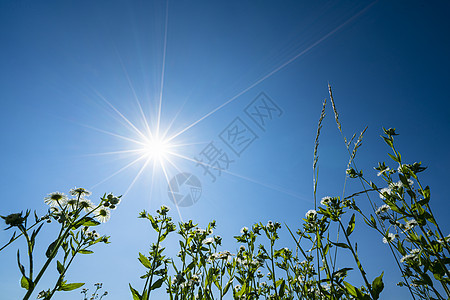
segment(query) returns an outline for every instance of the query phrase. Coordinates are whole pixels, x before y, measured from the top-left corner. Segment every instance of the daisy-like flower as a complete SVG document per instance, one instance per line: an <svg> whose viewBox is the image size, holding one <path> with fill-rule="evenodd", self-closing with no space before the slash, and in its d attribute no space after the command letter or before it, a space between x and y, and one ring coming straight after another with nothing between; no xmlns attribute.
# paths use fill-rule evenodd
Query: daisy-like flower
<svg viewBox="0 0 450 300"><path fill-rule="evenodd" d="M400 263L403 263L408 260L414 258L414 256L410 254L404 256L400 259Z"/></svg>
<svg viewBox="0 0 450 300"><path fill-rule="evenodd" d="M50 194L44 198L44 202L48 205L52 207L55 207L60 205L62 206L64 205L66 200L67 200L67 196L64 194L59 192L50 193Z"/></svg>
<svg viewBox="0 0 450 300"><path fill-rule="evenodd" d="M269 230L273 230L274 229L274 225L272 221L268 221L267 225L266 226Z"/></svg>
<svg viewBox="0 0 450 300"><path fill-rule="evenodd" d="M82 208L87 212L88 212L94 208L95 206L90 200L86 199L80 199L79 203L79 207Z"/></svg>
<svg viewBox="0 0 450 300"><path fill-rule="evenodd" d="M396 235L392 233L389 233L387 236L383 237L383 243L387 244L393 241L396 237Z"/></svg>
<svg viewBox="0 0 450 300"><path fill-rule="evenodd" d="M390 195L392 191L390 188L384 188L380 190L380 194L379 195L381 199L386 199L385 194L386 194Z"/></svg>
<svg viewBox="0 0 450 300"><path fill-rule="evenodd" d="M92 195L90 194L92 193L83 188L76 188L76 187L72 189L68 192L73 196L80 196L80 197Z"/></svg>
<svg viewBox="0 0 450 300"><path fill-rule="evenodd" d="M327 206L330 202L331 201L331 197L327 196L325 197L323 197L320 203L321 203L321 205Z"/></svg>
<svg viewBox="0 0 450 300"><path fill-rule="evenodd" d="M70 208L75 209L78 203L78 199L74 198L70 199L69 198L66 202L66 204L70 206Z"/></svg>
<svg viewBox="0 0 450 300"><path fill-rule="evenodd" d="M400 260L401 263L405 263L403 262L410 260L414 260L418 258L418 253L419 255L420 251L419 249L412 249L410 252L410 254L403 256Z"/></svg>
<svg viewBox="0 0 450 300"><path fill-rule="evenodd" d="M244 234L248 232L248 227L245 227L245 226L239 231L243 234Z"/></svg>
<svg viewBox="0 0 450 300"><path fill-rule="evenodd" d="M396 182L393 182L389 184L389 187L392 189L398 189L402 187L403 187L403 183L400 181Z"/></svg>
<svg viewBox="0 0 450 300"><path fill-rule="evenodd" d="M406 223L406 230L409 230L413 228L418 225L417 221L413 219L409 220Z"/></svg>
<svg viewBox="0 0 450 300"><path fill-rule="evenodd" d="M416 255L420 253L420 250L418 249L413 249L409 252L413 255Z"/></svg>
<svg viewBox="0 0 450 300"><path fill-rule="evenodd" d="M376 214L378 214L378 215L382 213L385 213L390 210L390 207L387 205L385 204L381 206L376 210Z"/></svg>
<svg viewBox="0 0 450 300"><path fill-rule="evenodd" d="M213 243L214 242L214 238L210 237L211 238L207 238L202 241L203 244L208 245Z"/></svg>
<svg viewBox="0 0 450 300"><path fill-rule="evenodd" d="M316 211L311 209L312 210L310 210L305 214L306 218L306 219L310 220L314 220L316 217L317 216L317 212Z"/></svg>
<svg viewBox="0 0 450 300"><path fill-rule="evenodd" d="M221 252L220 252L218 256L219 259L227 259L228 261L228 257L229 259L232 255L233 257L233 254L226 250Z"/></svg>
<svg viewBox="0 0 450 300"><path fill-rule="evenodd" d="M110 218L110 211L108 209L104 208L100 208L95 212L97 213L96 218L99 222L103 223L107 222Z"/></svg>

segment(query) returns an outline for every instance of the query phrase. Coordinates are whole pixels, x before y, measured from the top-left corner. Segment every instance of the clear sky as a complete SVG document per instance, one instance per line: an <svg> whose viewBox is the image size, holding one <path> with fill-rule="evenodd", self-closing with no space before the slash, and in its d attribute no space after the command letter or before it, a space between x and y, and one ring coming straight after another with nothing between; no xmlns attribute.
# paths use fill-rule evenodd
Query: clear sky
<svg viewBox="0 0 450 300"><path fill-rule="evenodd" d="M0 214L4 215L26 209L35 209L43 215L47 208L42 199L52 191L66 192L75 186L91 189L94 202L106 191L124 195L121 205L98 231L111 236L111 244L95 247L96 254L80 257L67 276L69 282L103 283L110 294L106 299L129 299L128 282L140 288L143 271L137 259L138 251L145 252L155 236L146 222L136 219L140 210L154 211L163 204L173 208L171 212L176 221L192 219L204 227L212 218L217 220L217 233L224 237L224 250L237 251L232 236L238 234L241 227L271 220L298 227L306 211L313 208L312 181L312 157L317 124L323 99L328 96L327 83L331 84L345 135L349 137L369 126L357 157L358 166L376 179L374 168L378 161L388 161L387 148L379 137L382 127L395 127L399 133L398 148L407 162L422 161L428 168L422 179L430 186L438 221L449 231L448 202L449 135L450 5L448 1L180 1L68 1L0 1L0 69L1 195ZM341 195L348 157L329 106L319 149L319 196ZM380 238L360 221L353 236L371 279L385 270L384 300L408 295L396 286L401 277ZM140 140L140 136L130 123L147 136L144 115L152 132L158 127L178 145L165 169L151 161L144 169L145 159L129 165L139 157L132 152L101 155L101 153L133 150L139 145L127 139ZM202 194L194 205L180 208L180 215L168 197L167 180L182 172L192 173L201 182ZM0 290L4 299L19 299L25 293L19 286L20 275L15 260L16 250L25 243L20 241L1 252ZM215 179L194 161L214 145L220 152L222 167L228 159L227 168L220 175L214 169ZM270 99L272 118L252 119L251 111L262 92ZM246 126L248 135L232 145L226 143L228 129ZM41 255L52 239L50 226L39 238ZM82 299L78 291L56 295L55 299ZM37 291L48 288L53 277L45 277ZM287 235L283 235L278 247L293 245ZM0 231L1 245L9 239L10 231ZM167 247L175 254L177 245L170 239ZM348 192L361 188L350 182ZM366 200L361 198L360 206L366 207Z"/></svg>

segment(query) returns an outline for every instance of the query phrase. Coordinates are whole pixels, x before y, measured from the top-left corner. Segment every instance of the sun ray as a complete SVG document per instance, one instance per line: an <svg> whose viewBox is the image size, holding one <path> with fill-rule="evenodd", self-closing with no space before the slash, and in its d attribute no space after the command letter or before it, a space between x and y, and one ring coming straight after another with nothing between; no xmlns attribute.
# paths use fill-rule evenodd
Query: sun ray
<svg viewBox="0 0 450 300"><path fill-rule="evenodd" d="M120 169L104 179L99 182L91 187L90 186L90 190L92 190L99 185L103 183L113 177L120 173L131 166L144 158L146 156L141 156L139 157L130 163Z"/></svg>
<svg viewBox="0 0 450 300"><path fill-rule="evenodd" d="M130 121L115 107L98 92L95 89L95 92L99 98L100 98L110 106L121 118L139 134L142 138L147 139L147 138L134 124Z"/></svg>
<svg viewBox="0 0 450 300"><path fill-rule="evenodd" d="M144 164L139 171L123 195L124 196L126 196L131 189L134 185L135 183L139 178L151 160L151 158L147 158L146 162Z"/></svg>
<svg viewBox="0 0 450 300"><path fill-rule="evenodd" d="M95 130L99 132L113 136L121 139L135 143L141 145L145 146L146 144L143 142L133 139L116 134L105 130L88 125L79 123L77 123L81 126Z"/></svg>
<svg viewBox="0 0 450 300"><path fill-rule="evenodd" d="M190 98L186 97L179 109L178 109L176 113L168 125L166 129L163 134L163 138L165 139L167 135L167 134L173 125L173 124L178 117L188 100Z"/></svg>
<svg viewBox="0 0 450 300"><path fill-rule="evenodd" d="M165 25L164 32L164 42L163 49L162 68L161 77L160 92L158 109L157 122L156 135L160 134L159 133L161 119L162 101L164 85L165 65L166 60L167 44L168 21L169 13L169 0L167 0L166 5Z"/></svg>
<svg viewBox="0 0 450 300"><path fill-rule="evenodd" d="M121 65L128 83L131 90L133 94L135 100L138 106L141 116L143 120L148 133L150 137L152 137L152 133L150 129L149 124L144 113L140 102L135 89L132 83L127 71L121 58L119 54L118 54Z"/></svg>
<svg viewBox="0 0 450 300"><path fill-rule="evenodd" d="M248 177L231 172L227 170L221 170L221 172L243 179L248 181L262 186L269 189L280 192L298 199L307 202L311 202L311 201L304 197L298 195L293 192L292 192L281 187L275 185L271 185L264 183L258 181ZM173 155L192 162L197 163L199 163L195 160L180 154L176 153L170 153ZM201 163L205 165L205 166L210 167L214 169L218 168L203 162Z"/></svg>
<svg viewBox="0 0 450 300"><path fill-rule="evenodd" d="M327 39L362 14L379 0L376 0L367 6L338 26L323 36L315 42L285 62L268 73L228 100L214 109L180 131L167 139L170 141L180 135L194 126L216 112L235 100L236 99L270 77L284 68L296 60Z"/></svg>
<svg viewBox="0 0 450 300"><path fill-rule="evenodd" d="M134 153L138 153L143 151L140 149L132 149L130 150L124 150L116 151L104 152L81 155L84 156L97 156L112 155L119 154Z"/></svg>

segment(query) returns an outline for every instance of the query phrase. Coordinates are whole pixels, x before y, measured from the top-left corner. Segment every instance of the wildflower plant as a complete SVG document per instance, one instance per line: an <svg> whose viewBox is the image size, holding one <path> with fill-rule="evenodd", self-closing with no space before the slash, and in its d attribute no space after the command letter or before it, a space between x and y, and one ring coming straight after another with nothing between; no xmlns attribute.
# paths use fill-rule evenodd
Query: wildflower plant
<svg viewBox="0 0 450 300"><path fill-rule="evenodd" d="M382 236L383 242L389 245L404 279L398 285L407 287L413 295L423 299L446 299L450 297L450 273L448 268L450 251L449 242L449 236L445 236L433 213L430 205L431 195L429 186L424 186L418 175L426 169L419 161L409 164L403 162L401 154L395 147L394 136L398 135L394 129L384 129L383 139L393 153L387 153L397 166L391 168L384 162L380 162L376 168L386 187L379 188L374 182L370 181L364 176L357 176L373 191L377 193L382 202L376 209L374 204L374 214L367 215L359 210L368 225L378 231Z"/></svg>
<svg viewBox="0 0 450 300"><path fill-rule="evenodd" d="M235 253L220 249L222 237L212 235L216 225L213 220L204 230L191 221L174 225L171 218L167 216L168 208L164 206L153 216L144 211L139 217L150 220L152 227L158 234L157 242L152 244L148 257L140 253L138 259L148 271L141 278L146 280L141 293L129 285L134 300L143 300L150 299L150 292L164 285L169 299L221 299L229 294L235 299L352 299L377 299L383 288L382 274L369 283L366 277L366 285L359 288L345 281L347 274L352 268L335 269L336 264L332 261L330 249L335 246L352 250L357 259L356 250L350 242L346 243L331 242L327 234L331 218L323 207L319 212L313 210L307 211L302 229L297 232L297 238L287 226L287 228L296 241L295 251L285 247L280 248L276 246L282 226L279 222L256 223L251 228L243 227L239 235L234 237L239 246ZM180 249L177 258L169 258L164 254L165 248L161 245L169 233L178 232ZM321 265L317 267L314 263L315 249L319 249ZM348 237L354 229L354 214L350 222L350 229L346 229ZM349 209L351 202L347 201L337 210ZM365 273L359 260L357 260L362 275L365 279ZM305 248L304 241L309 241L310 248Z"/></svg>
<svg viewBox="0 0 450 300"><path fill-rule="evenodd" d="M99 242L108 243L109 237L105 235L100 235L97 231L90 229L109 219L109 210L106 214L108 218L102 212L113 203L119 204L121 195L117 197L112 194L104 195L100 200L99 204L95 205L87 198L91 193L83 188L75 188L69 191L70 198L64 194L59 192L52 193L44 198L44 202L50 207L46 215L39 218L35 212L34 225L27 226L30 215L30 211L2 216L9 229L14 228L19 231L20 235L13 234L12 238L3 248L9 245L22 235L26 238L28 261L27 266L22 264L20 249L17 253L17 259L19 270L22 276L20 282L22 287L27 291L23 299L29 299L43 276L52 262L56 261L57 279L53 287L41 291L38 295L38 299L51 299L56 291L70 291L81 287L85 283L68 283L65 278L67 271L78 254L93 254L91 247ZM39 270L36 266L34 253L37 236L45 224L54 223L59 229L58 235L48 247L45 253L46 260ZM31 229L36 226L38 227L30 233Z"/></svg>
<svg viewBox="0 0 450 300"><path fill-rule="evenodd" d="M270 221L266 224L258 223L241 229L240 234L235 236L238 247L234 253L219 250L222 238L213 235L214 221L209 224L206 229L202 229L191 221L174 225L167 215L168 208L162 207L154 218L145 211L141 216L151 221L152 226L158 233L157 243L152 245L149 257L139 256L139 260L149 270L143 277L146 281L142 294L130 287L134 300L148 300L151 291L164 285L169 299L223 299L227 294L237 299L379 299L384 288L383 273L374 278L369 278L358 253L358 243L352 240L352 233L357 229L357 216L361 217L368 226L375 229L380 235L380 241L387 245L402 275L402 280L398 285L407 287L413 299L449 299L449 236L444 235L431 210L430 203L430 188L421 184L418 174L426 169L419 163L405 164L394 145L395 129L385 129L383 139L394 153L388 155L399 165L394 167L382 162L376 167L377 177L384 180L385 186L380 188L358 169L355 162L357 152L361 145L367 127L358 135L354 134L350 140L344 136L330 86L330 97L335 119L349 155L342 196L326 196L317 202L318 176L318 153L319 139L327 101L323 102L314 148L313 174L314 209L307 210L298 231L285 225L295 243L295 250L278 246L279 232L283 226L279 223ZM170 258L163 254L165 249L160 245L170 232L178 232L180 251L176 258ZM346 185L349 178L360 181L363 189L347 196ZM363 211L354 199L366 195L372 212ZM338 251L346 251L355 263L343 265L338 261ZM359 273L359 281L351 282L348 276L349 272ZM374 193L378 194L376 202L370 197ZM159 279L153 283L148 280L154 276Z"/></svg>
<svg viewBox="0 0 450 300"><path fill-rule="evenodd" d="M102 283L96 283L95 285L94 283L95 290L90 295L88 294L89 290L90 289L84 288L82 289L81 294L83 294L83 300L100 300L104 298L104 297L108 295L108 293L109 292L105 291L102 293L99 292L100 289L102 289L103 285Z"/></svg>

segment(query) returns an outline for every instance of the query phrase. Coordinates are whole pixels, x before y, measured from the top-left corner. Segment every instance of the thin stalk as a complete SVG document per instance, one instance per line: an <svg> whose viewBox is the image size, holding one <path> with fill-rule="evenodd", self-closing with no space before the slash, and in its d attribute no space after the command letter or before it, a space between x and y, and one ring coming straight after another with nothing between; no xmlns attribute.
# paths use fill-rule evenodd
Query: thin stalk
<svg viewBox="0 0 450 300"><path fill-rule="evenodd" d="M152 283L154 271L154 267L156 259L159 254L159 244L161 236L162 229L166 218L164 216L164 218L161 223L161 225L159 229L157 242L155 250L154 250L156 253L153 258L152 262L151 275L148 277L147 278L144 286L143 293L143 295L149 283L150 288ZM149 291L148 294L148 298L150 298L150 292L152 291Z"/></svg>
<svg viewBox="0 0 450 300"><path fill-rule="evenodd" d="M339 223L346 239L347 240L347 244L355 260L365 283L372 297L372 299L375 299L372 289L372 288L366 276L366 272L365 272L359 259L356 253L355 252L343 225L342 224L342 223L339 219Z"/></svg>
<svg viewBox="0 0 450 300"><path fill-rule="evenodd" d="M274 285L275 295L276 295L276 299L280 299L279 298L277 290L275 274L275 268L273 256L274 256L273 247L274 244L271 238L271 255L270 257L272 269L271 271L272 279Z"/></svg>

